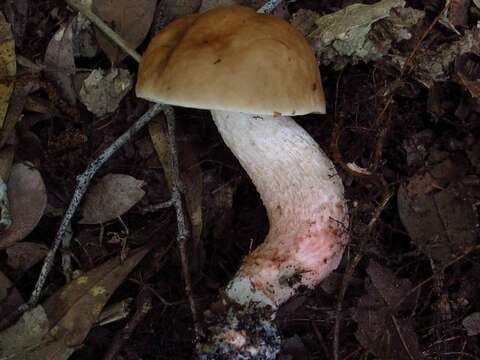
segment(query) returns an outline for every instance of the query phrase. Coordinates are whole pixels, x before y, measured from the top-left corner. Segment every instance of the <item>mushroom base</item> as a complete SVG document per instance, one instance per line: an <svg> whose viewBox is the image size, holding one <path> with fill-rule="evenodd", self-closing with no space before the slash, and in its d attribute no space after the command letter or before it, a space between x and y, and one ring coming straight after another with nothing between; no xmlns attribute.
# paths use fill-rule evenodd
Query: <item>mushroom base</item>
<svg viewBox="0 0 480 360"><path fill-rule="evenodd" d="M250 359L265 360L271 360L276 359L277 354L280 352L281 344L279 333L274 322L275 310L271 308L265 308L259 309L255 306L251 306L243 307L224 299L219 306L211 306L212 309L217 308L216 311L210 310L205 313L205 322L207 326L207 336L199 348L199 358L203 360L219 360L223 359L240 360Z"/></svg>

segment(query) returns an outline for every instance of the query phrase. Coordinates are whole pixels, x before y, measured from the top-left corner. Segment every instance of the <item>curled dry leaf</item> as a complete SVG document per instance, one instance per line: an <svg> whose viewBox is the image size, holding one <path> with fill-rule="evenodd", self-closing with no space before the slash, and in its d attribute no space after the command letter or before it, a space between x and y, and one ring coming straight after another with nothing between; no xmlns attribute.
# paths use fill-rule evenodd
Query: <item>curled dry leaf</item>
<svg viewBox="0 0 480 360"><path fill-rule="evenodd" d="M411 38L410 30L425 14L421 11L405 7L405 0L383 0L371 5L354 4L334 13L323 16L309 10L301 10L294 15L292 25L301 31L312 44L319 60L324 64L332 64L336 69L340 69L349 63L366 62L379 59L390 51L392 43Z"/></svg>
<svg viewBox="0 0 480 360"><path fill-rule="evenodd" d="M98 116L103 116L116 110L120 102L123 98L133 86L133 75L124 69L117 69L113 68L106 72L100 69L94 70L83 80L79 94L80 101L86 106L88 110Z"/></svg>
<svg viewBox="0 0 480 360"><path fill-rule="evenodd" d="M16 324L0 333L0 358L14 360L35 360L42 359L65 360L81 345L91 328L97 321L103 308L113 293L125 278L147 253L150 248L143 248L135 251L124 261L117 257L88 272L69 283L55 293L41 305L25 313Z"/></svg>
<svg viewBox="0 0 480 360"><path fill-rule="evenodd" d="M47 47L45 54L45 58L44 62L46 67L45 74L56 83L64 95L66 100L71 104L76 103L76 96L73 85L73 80L72 76L76 73L76 68L74 59L73 44L73 27L75 19L73 19L65 25L61 25L58 31L54 34Z"/></svg>
<svg viewBox="0 0 480 360"><path fill-rule="evenodd" d="M85 224L101 224L115 219L121 216L143 198L145 192L142 188L144 182L128 175L120 174L108 174L100 179L90 190L87 194L86 198L81 210L81 219L78 223Z"/></svg>
<svg viewBox="0 0 480 360"><path fill-rule="evenodd" d="M423 359L417 337L410 319L399 317L392 307L405 300L403 304L405 308L409 300L408 296L411 285L409 281L397 279L389 269L383 267L371 259L367 271L369 278L366 287L367 294L361 297L358 304L353 317L359 326L355 335L360 344L369 352L381 359L396 359L400 360Z"/></svg>
<svg viewBox="0 0 480 360"><path fill-rule="evenodd" d="M36 264L43 258L47 255L49 249L46 245L30 242L21 242L11 246L6 250L8 257L7 264L12 268L21 272L23 272L29 269Z"/></svg>
<svg viewBox="0 0 480 360"><path fill-rule="evenodd" d="M134 49L140 45L145 38L152 23L157 0L139 0L135 1L125 0L93 0L93 11L99 16L108 24ZM96 35L100 46L105 52L113 64L117 64L126 57L125 52L114 45L100 32L96 29Z"/></svg>
<svg viewBox="0 0 480 360"><path fill-rule="evenodd" d="M47 201L46 189L41 175L38 170L24 163L18 163L13 166L11 172L9 180L7 184L12 224L9 228L0 234L0 249L5 248L23 239L35 228L42 216L46 207Z"/></svg>

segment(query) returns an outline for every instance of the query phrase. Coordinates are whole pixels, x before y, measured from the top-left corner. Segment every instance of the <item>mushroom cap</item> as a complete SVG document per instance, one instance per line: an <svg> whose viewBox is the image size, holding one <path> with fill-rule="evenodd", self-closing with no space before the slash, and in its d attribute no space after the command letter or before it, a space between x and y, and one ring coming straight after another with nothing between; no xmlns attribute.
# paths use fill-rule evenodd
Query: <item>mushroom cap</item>
<svg viewBox="0 0 480 360"><path fill-rule="evenodd" d="M232 5L213 9L204 13L183 17L171 23L152 40L140 63L136 92L138 96L152 101L187 107L270 115L274 114L291 115L300 115L314 112L325 113L325 102L319 70L314 53L302 34L285 21L277 17L259 14L247 7Z"/></svg>

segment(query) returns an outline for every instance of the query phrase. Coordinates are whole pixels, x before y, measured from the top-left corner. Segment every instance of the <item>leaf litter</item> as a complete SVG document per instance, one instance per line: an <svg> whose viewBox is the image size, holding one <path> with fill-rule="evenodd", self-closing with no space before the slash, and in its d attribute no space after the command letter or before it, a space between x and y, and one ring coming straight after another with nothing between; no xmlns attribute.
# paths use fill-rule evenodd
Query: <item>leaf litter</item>
<svg viewBox="0 0 480 360"><path fill-rule="evenodd" d="M0 333L0 358L31 360L36 359L68 359L77 347L81 345L91 328L97 320L105 304L118 286L122 283L124 279L148 252L149 248L143 248L131 253L126 260L122 261L117 257L86 273L69 283L52 295L42 304L23 314L22 318L13 326Z"/></svg>

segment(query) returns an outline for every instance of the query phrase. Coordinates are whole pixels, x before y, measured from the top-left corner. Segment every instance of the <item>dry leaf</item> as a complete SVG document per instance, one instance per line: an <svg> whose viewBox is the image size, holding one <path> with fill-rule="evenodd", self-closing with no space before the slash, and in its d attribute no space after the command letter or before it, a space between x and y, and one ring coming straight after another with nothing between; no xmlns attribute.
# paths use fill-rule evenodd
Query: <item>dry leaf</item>
<svg viewBox="0 0 480 360"><path fill-rule="evenodd" d="M401 360L424 359L410 318L402 318L392 312L392 307L408 296L411 285L408 280L402 280L396 279L392 272L370 259L367 270L370 280L366 286L367 294L361 297L353 317L359 326L355 335L360 344L368 351L380 359L395 359Z"/></svg>
<svg viewBox="0 0 480 360"><path fill-rule="evenodd" d="M192 229L192 236L195 247L199 244L202 232L203 225L202 204L203 182L203 175L199 163L192 145L188 142L182 142L178 141L177 148L179 153L180 175L185 188L185 198L187 210L190 218ZM168 137L163 125L158 122L151 122L149 125L149 133L158 157L162 165L170 191L172 187L172 172L169 147Z"/></svg>
<svg viewBox="0 0 480 360"><path fill-rule="evenodd" d="M8 257L7 264L12 268L21 272L24 272L32 267L45 257L49 250L48 247L42 244L29 242L21 242L11 246L6 250Z"/></svg>
<svg viewBox="0 0 480 360"><path fill-rule="evenodd" d="M13 1L5 1L5 11L7 16L9 20L12 25L15 39L17 47L20 48L22 47L27 25L29 14L29 6L30 8L29 0L17 0Z"/></svg>
<svg viewBox="0 0 480 360"><path fill-rule="evenodd" d="M63 94L68 102L73 105L76 101L76 96L73 85L73 79L72 77L76 72L73 49L73 25L75 20L74 19L66 25L61 25L60 29L54 34L47 47L45 54L45 74L52 79L62 91Z"/></svg>
<svg viewBox="0 0 480 360"><path fill-rule="evenodd" d="M409 29L419 21L424 16L424 12L409 8L404 8L405 0L383 0L371 5L359 4L354 4L334 13L322 16L307 10L301 10L294 15L292 25L304 33L307 38L312 44L319 59L323 64L332 64L336 69L340 69L349 63L366 62L381 59L391 48L391 44L411 37Z"/></svg>
<svg viewBox="0 0 480 360"><path fill-rule="evenodd" d="M474 312L463 319L462 324L467 331L468 336L475 336L480 335L480 312Z"/></svg>
<svg viewBox="0 0 480 360"><path fill-rule="evenodd" d="M79 99L87 108L91 112L98 116L103 116L116 110L120 102L123 98L133 86L133 76L126 69L117 69L113 68L106 72L103 70L94 70L83 80L81 88L79 92Z"/></svg>
<svg viewBox="0 0 480 360"><path fill-rule="evenodd" d="M12 225L6 230L0 234L0 249L5 248L23 239L35 228L42 216L46 207L47 201L46 189L41 175L38 170L24 163L18 163L13 166L8 183L8 195L10 206L10 212L12 220Z"/></svg>
<svg viewBox="0 0 480 360"><path fill-rule="evenodd" d="M120 174L108 174L100 179L88 192L84 203L81 210L81 219L78 223L85 224L101 224L115 219L121 216L143 198L145 192L142 188L144 182L128 175Z"/></svg>
<svg viewBox="0 0 480 360"><path fill-rule="evenodd" d="M49 298L43 304L24 314L16 324L0 333L0 359L7 358L11 360L36 360L40 359L59 360L65 360L81 345L91 328L96 322L104 306L118 286L123 282L125 278L147 253L150 248L143 248L134 252L123 262L117 257L92 270L69 283Z"/></svg>
<svg viewBox="0 0 480 360"><path fill-rule="evenodd" d="M413 65L412 69L416 79L429 88L437 81L445 81L450 79L450 73L451 65L459 55L470 53L480 56L480 29L466 30L464 35L460 40L446 43L437 47L420 48L413 60ZM404 57L394 57L394 60L402 66L405 61Z"/></svg>
<svg viewBox="0 0 480 360"><path fill-rule="evenodd" d="M93 0L93 11L108 24L125 40L130 47L134 49L138 47L145 38L152 23L157 0L139 0L135 1L125 0ZM120 49L111 43L101 32L96 29L96 35L100 46L107 55L112 63L116 64L125 58L126 54Z"/></svg>
<svg viewBox="0 0 480 360"><path fill-rule="evenodd" d="M466 248L475 244L476 239L475 228L477 222L473 204L480 198L480 191L475 187L461 181L446 185L444 190L429 188L428 181L417 186L416 182L426 179L414 176L409 183L401 185L398 192L398 208L400 219L407 230L412 240L420 250L440 264L446 264L454 257L463 253Z"/></svg>
<svg viewBox="0 0 480 360"><path fill-rule="evenodd" d="M49 354L42 352L42 338L48 333L49 323L45 312L41 306L38 306L33 309L24 313L20 319L12 326L4 331L0 332L0 358L12 360L34 360L43 359L56 360L67 359L73 353L73 349L66 349L67 351L63 357L58 356L63 352Z"/></svg>
<svg viewBox="0 0 480 360"><path fill-rule="evenodd" d="M0 77L2 78L0 82L0 128L3 127L4 120L8 109L9 100L14 88L14 83L13 78L16 74L15 42L11 30L11 26L6 20L3 14L0 11Z"/></svg>
<svg viewBox="0 0 480 360"><path fill-rule="evenodd" d="M454 66L455 72L455 76L458 82L462 85L468 90L472 97L476 98L480 98L480 70L478 65L478 61L472 53L468 53L457 56L455 60Z"/></svg>

